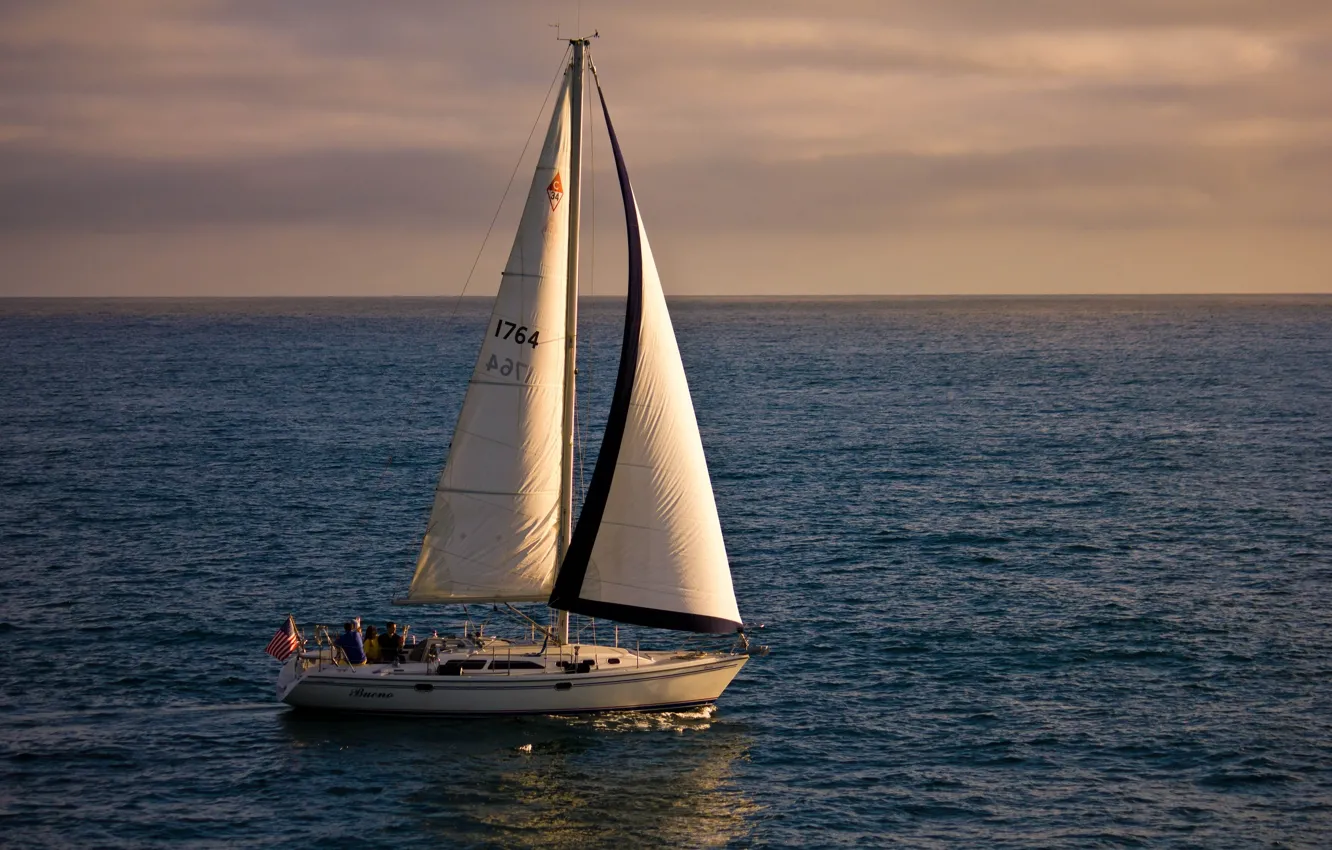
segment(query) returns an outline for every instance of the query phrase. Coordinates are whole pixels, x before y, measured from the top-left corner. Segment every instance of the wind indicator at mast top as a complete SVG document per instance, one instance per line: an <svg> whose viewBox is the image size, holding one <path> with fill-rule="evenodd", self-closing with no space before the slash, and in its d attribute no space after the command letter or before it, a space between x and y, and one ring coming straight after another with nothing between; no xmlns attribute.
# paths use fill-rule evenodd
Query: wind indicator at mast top
<svg viewBox="0 0 1332 850"><path fill-rule="evenodd" d="M561 24L557 22L546 25L557 29L557 40L566 41L571 44L580 43L585 45L589 44L591 39L595 38L599 38L599 31L594 31L593 35L574 38L565 38L560 34Z"/></svg>

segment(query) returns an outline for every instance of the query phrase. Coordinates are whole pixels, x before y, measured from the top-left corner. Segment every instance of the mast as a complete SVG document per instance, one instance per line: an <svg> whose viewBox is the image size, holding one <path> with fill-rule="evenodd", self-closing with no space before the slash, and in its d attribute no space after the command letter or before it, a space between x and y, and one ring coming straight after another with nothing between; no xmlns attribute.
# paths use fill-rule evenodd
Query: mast
<svg viewBox="0 0 1332 850"><path fill-rule="evenodd" d="M588 38L570 39L573 52L570 87L571 129L569 198L568 263L567 270L564 387L561 441L561 487L558 525L557 564L562 563L571 538L573 507L573 463L575 396L581 173L583 78ZM555 633L561 644L568 644L569 614L561 609L557 615Z"/></svg>

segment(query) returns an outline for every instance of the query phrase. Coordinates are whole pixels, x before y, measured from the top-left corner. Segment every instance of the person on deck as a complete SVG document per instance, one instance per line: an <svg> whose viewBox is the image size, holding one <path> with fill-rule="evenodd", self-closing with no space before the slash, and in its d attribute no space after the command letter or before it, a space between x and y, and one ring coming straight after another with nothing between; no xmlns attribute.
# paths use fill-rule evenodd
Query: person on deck
<svg viewBox="0 0 1332 850"><path fill-rule="evenodd" d="M348 661L355 666L367 663L361 633L357 630L354 622L349 621L344 624L344 633L335 641L335 645L342 649Z"/></svg>
<svg viewBox="0 0 1332 850"><path fill-rule="evenodd" d="M380 661L380 654L377 628L373 625L366 625L364 633L363 646L367 660L371 663L376 663Z"/></svg>
<svg viewBox="0 0 1332 850"><path fill-rule="evenodd" d="M378 645L381 660L387 663L396 661L404 645L404 637L397 632L397 624L389 621L386 625L386 633L379 636Z"/></svg>

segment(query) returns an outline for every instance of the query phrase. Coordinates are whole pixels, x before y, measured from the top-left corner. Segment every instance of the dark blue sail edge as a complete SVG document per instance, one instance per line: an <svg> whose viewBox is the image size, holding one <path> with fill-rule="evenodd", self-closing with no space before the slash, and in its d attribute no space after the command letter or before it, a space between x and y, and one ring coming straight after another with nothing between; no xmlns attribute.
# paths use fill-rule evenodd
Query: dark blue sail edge
<svg viewBox="0 0 1332 850"><path fill-rule="evenodd" d="M580 598L582 587L608 500L627 421L636 377L643 308L643 262L641 236L636 204L619 143L598 80L597 89L613 151L625 212L628 243L628 286L624 332L619 368L603 440L585 500L548 603L550 607L575 613L649 627L708 633L727 633L735 631L741 624L726 619Z"/></svg>

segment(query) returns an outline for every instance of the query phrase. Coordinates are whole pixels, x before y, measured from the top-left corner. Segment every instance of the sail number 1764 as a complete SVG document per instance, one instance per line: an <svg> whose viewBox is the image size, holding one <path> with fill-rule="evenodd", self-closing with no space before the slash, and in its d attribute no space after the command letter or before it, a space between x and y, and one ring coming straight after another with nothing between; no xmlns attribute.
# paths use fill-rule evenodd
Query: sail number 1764
<svg viewBox="0 0 1332 850"><path fill-rule="evenodd" d="M507 340L511 339L519 344L529 344L535 349L538 342L539 329L530 331L527 326L522 326L510 321L499 319L493 336Z"/></svg>

